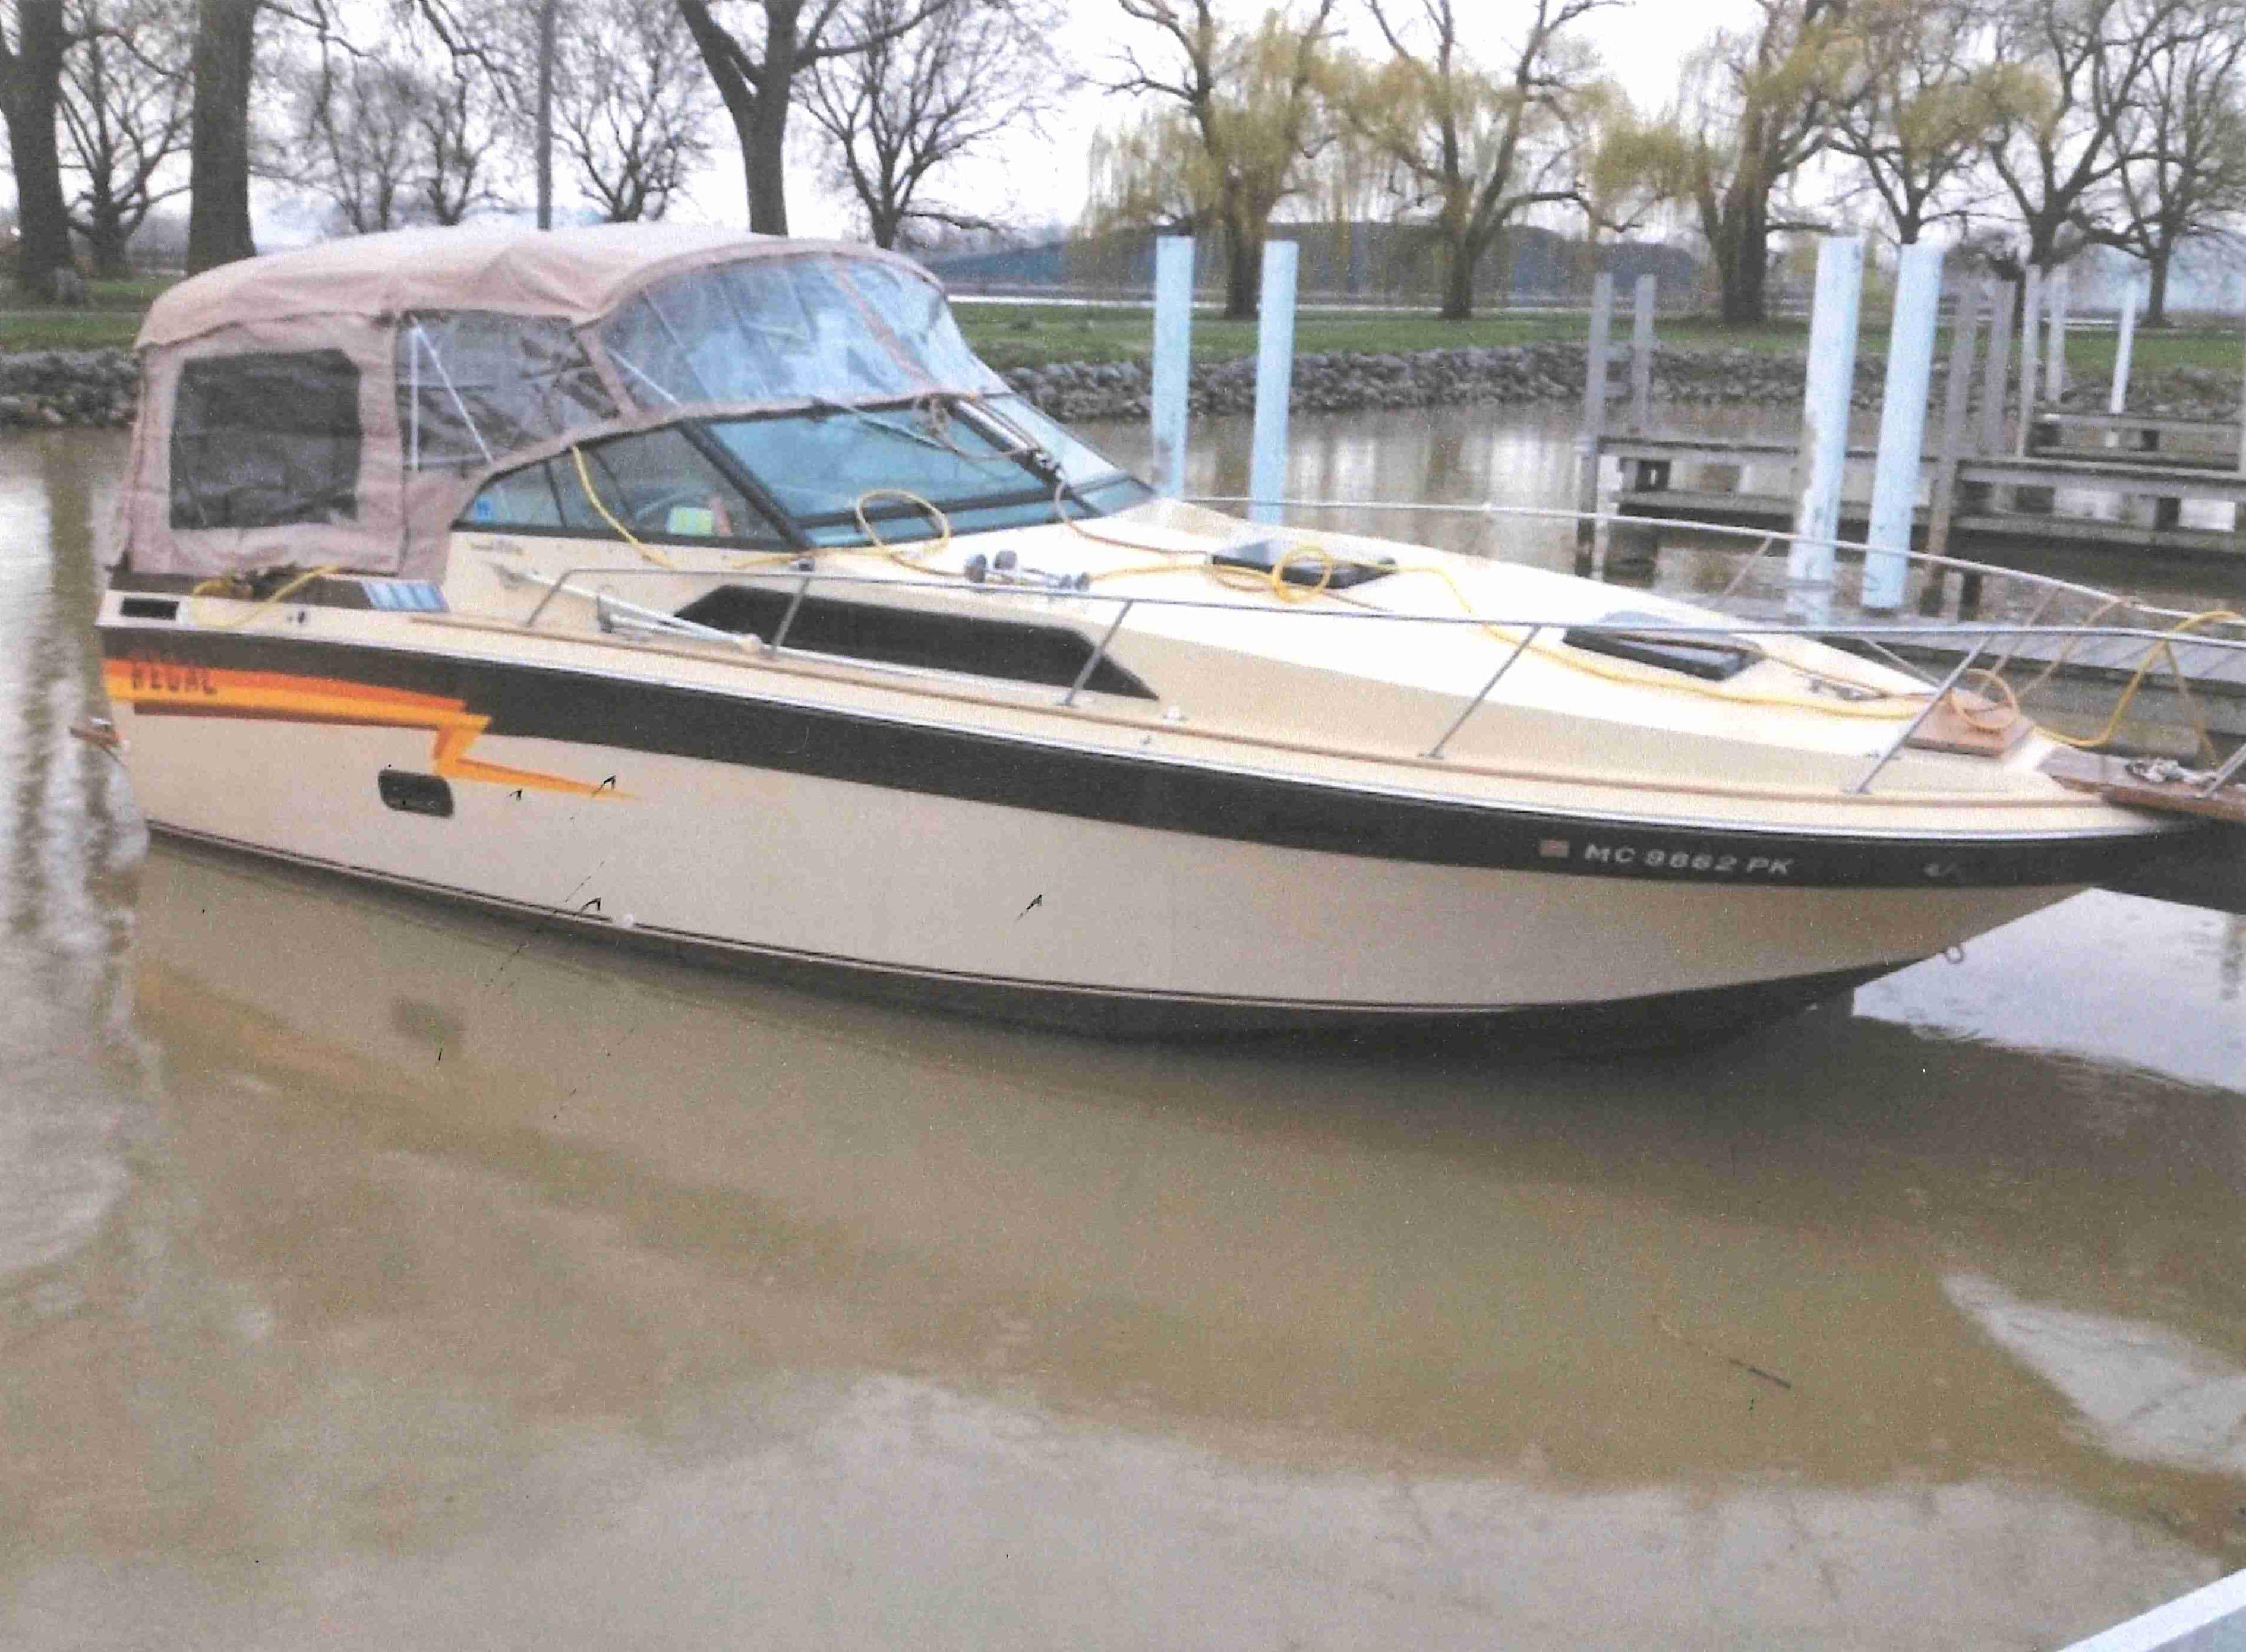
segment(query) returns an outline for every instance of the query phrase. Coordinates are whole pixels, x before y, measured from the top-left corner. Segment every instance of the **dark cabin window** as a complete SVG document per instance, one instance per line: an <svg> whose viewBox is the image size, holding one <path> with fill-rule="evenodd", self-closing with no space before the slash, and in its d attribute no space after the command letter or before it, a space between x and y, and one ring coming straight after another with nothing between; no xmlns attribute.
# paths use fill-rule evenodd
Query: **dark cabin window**
<svg viewBox="0 0 2246 1652"><path fill-rule="evenodd" d="M1072 685L1097 656L1097 664L1083 685L1091 691L1147 700L1157 697L1145 682L1106 654L1096 655L1092 640L1067 625L922 610L895 605L812 595L798 603L791 588L726 585L710 592L678 610L678 617L735 634L772 639L793 606L795 614L786 637L791 649L940 670L1058 686Z"/></svg>
<svg viewBox="0 0 2246 1652"><path fill-rule="evenodd" d="M244 528L355 520L361 445L358 368L340 350L323 350L306 352L248 354L191 361L182 368L175 398L170 452L170 526L175 529Z"/></svg>

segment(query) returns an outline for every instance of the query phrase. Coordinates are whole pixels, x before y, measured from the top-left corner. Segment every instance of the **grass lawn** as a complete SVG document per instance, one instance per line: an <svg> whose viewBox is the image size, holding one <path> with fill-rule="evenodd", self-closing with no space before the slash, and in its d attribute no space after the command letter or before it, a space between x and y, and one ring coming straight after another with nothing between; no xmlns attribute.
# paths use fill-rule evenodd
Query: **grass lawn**
<svg viewBox="0 0 2246 1652"><path fill-rule="evenodd" d="M1152 312L1147 306L1124 304L1064 305L970 301L957 305L961 325L977 352L997 368L1065 362L1144 359L1151 354ZM1297 316L1297 352L1364 351L1381 353L1583 338L1588 324L1582 314L1516 312L1449 323L1427 312L1349 312L1310 309ZM92 283L86 307L24 306L0 296L0 351L130 345L146 305L173 278L148 276ZM2188 366L2215 369L2236 379L2243 371L2240 329L2234 323L2222 327L2188 326L2138 335L2136 362L2144 372ZM1725 329L1707 317L1664 319L1657 331L1663 344L1798 354L1807 347L1807 323L1783 321L1748 329ZM1192 348L1196 360L1246 358L1256 351L1256 323L1222 319L1212 307L1195 315ZM2072 376L2102 382L2110 376L2116 340L2111 329L2071 332L2068 354ZM1868 320L1859 340L1862 355L1875 359L1886 350L1886 330L1882 319Z"/></svg>
<svg viewBox="0 0 2246 1652"><path fill-rule="evenodd" d="M121 281L90 282L87 304L82 307L28 306L9 289L0 289L0 352L131 345L149 303L175 278L166 276L140 276Z"/></svg>
<svg viewBox="0 0 2246 1652"><path fill-rule="evenodd" d="M999 302L965 302L956 307L963 329L980 355L999 368L1072 361L1144 359L1151 354L1152 309L1131 305L1063 306ZM1309 309L1297 316L1297 348L1303 354L1339 351L1397 352L1467 346L1484 347L1549 339L1582 340L1588 331L1583 315L1518 312L1451 323L1427 313L1352 313ZM2137 336L2136 369L2157 372L2190 364L2237 375L2245 364L2238 325L2221 327L2184 326ZM1780 321L1753 328L1728 329L1706 317L1684 317L1662 321L1656 331L1662 344L1799 355L1807 347L1807 322ZM1247 357L1255 352L1255 323L1225 320L1208 309L1195 312L1192 351L1198 361ZM2111 329L2070 330L2067 356L2072 377L2106 379L2112 371L2117 337ZM1884 323L1868 323L1859 336L1861 355L1882 358L1888 340Z"/></svg>

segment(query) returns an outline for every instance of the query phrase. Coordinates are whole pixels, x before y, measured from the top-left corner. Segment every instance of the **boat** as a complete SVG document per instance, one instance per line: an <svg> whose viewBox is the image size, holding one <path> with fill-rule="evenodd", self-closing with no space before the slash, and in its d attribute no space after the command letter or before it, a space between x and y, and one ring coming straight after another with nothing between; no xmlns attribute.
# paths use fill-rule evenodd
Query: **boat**
<svg viewBox="0 0 2246 1652"><path fill-rule="evenodd" d="M1011 391L964 343L939 284L910 261L864 247L675 227L468 228L365 235L224 266L160 296L138 339L145 383L98 622L114 749L152 830L821 985L1113 1034L1305 1030L1557 1034L1589 1049L1702 1038L1789 1012L2064 899L2155 853L2176 824L2063 786L2041 771L2054 742L1959 670L1938 683L1827 636L1494 559L1235 516L1156 493Z"/></svg>

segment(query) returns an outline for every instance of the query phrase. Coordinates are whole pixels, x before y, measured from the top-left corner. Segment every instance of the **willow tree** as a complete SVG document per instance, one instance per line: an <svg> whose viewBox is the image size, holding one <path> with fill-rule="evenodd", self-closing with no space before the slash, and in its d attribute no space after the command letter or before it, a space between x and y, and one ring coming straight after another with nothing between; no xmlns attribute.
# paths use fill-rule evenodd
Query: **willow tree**
<svg viewBox="0 0 2246 1652"><path fill-rule="evenodd" d="M1755 0L1756 22L1746 30L1720 30L1687 65L1683 93L1656 141L1640 141L1640 153L1662 169L1661 188L1695 213L1719 279L1722 317L1726 325L1758 323L1764 320L1771 236L1787 227L1773 205L1789 178L1830 141L1829 62L1844 6L1841 0Z"/></svg>
<svg viewBox="0 0 2246 1652"><path fill-rule="evenodd" d="M1988 0L1853 0L1827 53L1833 149L1853 162L1864 189L1879 200L1899 243L1914 243L1936 220L1958 215L1969 204L1959 196L1984 146L2011 111L2033 96L2030 72L1995 57L1989 40L1995 14Z"/></svg>
<svg viewBox="0 0 2246 1652"><path fill-rule="evenodd" d="M1537 205L1580 201L1577 159L1585 153L1582 119L1597 99L1593 55L1566 32L1572 23L1617 0L1532 0L1524 28L1499 67L1483 67L1460 45L1457 0L1415 0L1416 17L1399 0L1367 0L1368 9L1391 54L1385 63L1357 80L1345 101L1351 133L1392 167L1399 192L1411 207L1431 207L1446 262L1442 317L1464 321L1474 314L1479 265L1506 226Z"/></svg>
<svg viewBox="0 0 2246 1652"><path fill-rule="evenodd" d="M1331 139L1331 24L1337 0L1313 0L1300 12L1274 7L1250 30L1220 20L1213 0L1117 0L1154 44L1145 51L1135 38L1123 47L1123 72L1109 83L1115 90L1160 98L1166 105L1095 141L1092 156L1094 220L1106 222L1219 228L1226 247L1226 316L1241 319L1256 314L1263 248L1275 210L1303 186L1308 165Z"/></svg>

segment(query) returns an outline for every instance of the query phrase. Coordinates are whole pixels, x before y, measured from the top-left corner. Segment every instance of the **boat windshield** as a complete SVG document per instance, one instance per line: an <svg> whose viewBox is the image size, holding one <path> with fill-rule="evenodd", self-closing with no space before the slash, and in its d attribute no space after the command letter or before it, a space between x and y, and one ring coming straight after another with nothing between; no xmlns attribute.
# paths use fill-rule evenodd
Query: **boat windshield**
<svg viewBox="0 0 2246 1652"><path fill-rule="evenodd" d="M1113 511L1150 497L1145 486L1014 395L982 398L948 397L877 408L815 407L808 411L710 423L709 433L815 545L863 543L862 513L883 540L929 537L941 530L927 506L941 511L956 533L1023 526Z"/></svg>
<svg viewBox="0 0 2246 1652"><path fill-rule="evenodd" d="M664 540L843 547L869 541L919 540L949 529L963 534L1111 513L1152 498L1151 490L1016 395L929 395L915 400L856 407L826 402L791 412L733 419L692 419L585 445L582 471L572 455L504 472L487 484L462 517L460 527L612 535L619 520L634 536Z"/></svg>

